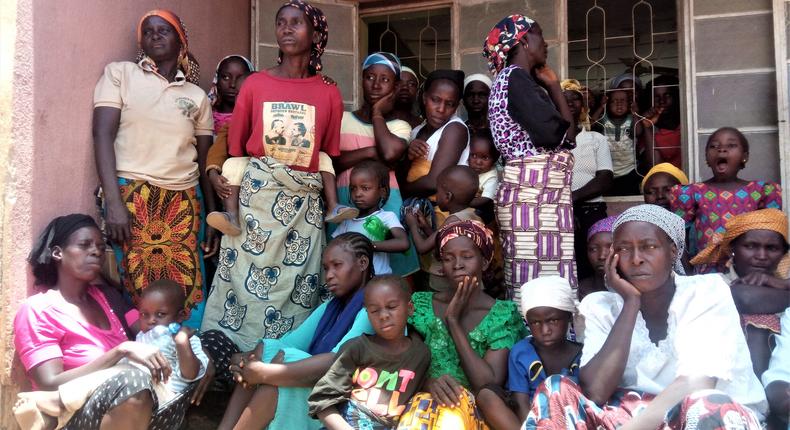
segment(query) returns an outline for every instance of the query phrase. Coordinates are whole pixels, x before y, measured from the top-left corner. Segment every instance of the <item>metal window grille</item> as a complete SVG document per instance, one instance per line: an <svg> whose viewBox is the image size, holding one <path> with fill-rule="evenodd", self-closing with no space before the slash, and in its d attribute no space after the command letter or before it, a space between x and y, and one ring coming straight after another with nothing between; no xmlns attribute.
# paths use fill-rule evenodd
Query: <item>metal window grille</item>
<svg viewBox="0 0 790 430"><path fill-rule="evenodd" d="M451 66L453 54L451 48L451 17L450 8L429 9L417 12L397 13L387 13L383 15L368 15L363 18L368 25L368 53L379 51L391 52L398 56L403 64L411 67L424 79L430 72L439 68L447 68Z"/></svg>
<svg viewBox="0 0 790 430"><path fill-rule="evenodd" d="M663 73L679 77L677 20L675 0L588 0L579 2L568 8L568 76L575 79L600 96L610 93L610 80L621 73L631 73L632 79L637 78L644 83ZM642 120L652 123L645 115L646 110L636 108L633 117L634 124ZM649 104L642 100L642 106L655 106L654 93L640 95L649 99ZM637 162L637 173L643 176L651 166L646 166ZM638 106L640 94L632 90L632 103ZM640 160L639 143L635 141L634 149L636 160ZM654 87L679 87L679 85L663 85ZM681 107L681 99L673 102ZM663 148L682 149L678 146Z"/></svg>

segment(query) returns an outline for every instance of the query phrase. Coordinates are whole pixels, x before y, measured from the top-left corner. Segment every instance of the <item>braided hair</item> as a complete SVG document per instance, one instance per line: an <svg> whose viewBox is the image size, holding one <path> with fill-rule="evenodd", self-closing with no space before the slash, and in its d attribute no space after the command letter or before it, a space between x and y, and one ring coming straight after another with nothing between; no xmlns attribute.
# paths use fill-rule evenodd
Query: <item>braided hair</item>
<svg viewBox="0 0 790 430"><path fill-rule="evenodd" d="M341 246L347 251L351 253L355 258L366 257L368 260L368 277L366 281L374 276L373 256L374 252L373 244L368 238L361 234L356 232L346 232L335 237L327 246Z"/></svg>

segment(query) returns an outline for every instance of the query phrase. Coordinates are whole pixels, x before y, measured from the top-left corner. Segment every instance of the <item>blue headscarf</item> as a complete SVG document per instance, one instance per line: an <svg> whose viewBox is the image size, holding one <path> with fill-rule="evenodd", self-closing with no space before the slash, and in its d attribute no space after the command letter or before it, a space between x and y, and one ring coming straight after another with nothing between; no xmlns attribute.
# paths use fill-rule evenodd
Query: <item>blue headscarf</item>
<svg viewBox="0 0 790 430"><path fill-rule="evenodd" d="M399 81L402 67L399 58L393 54L388 52L377 52L369 55L364 61L361 67L363 71L374 65L383 65L389 68L395 75L397 81L398 79Z"/></svg>

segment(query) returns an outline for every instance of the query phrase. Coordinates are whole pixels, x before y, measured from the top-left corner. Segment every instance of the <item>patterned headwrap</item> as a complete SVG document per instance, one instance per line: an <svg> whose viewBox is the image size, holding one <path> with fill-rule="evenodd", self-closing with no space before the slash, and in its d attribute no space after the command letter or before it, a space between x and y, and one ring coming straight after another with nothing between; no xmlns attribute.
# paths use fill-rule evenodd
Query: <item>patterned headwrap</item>
<svg viewBox="0 0 790 430"><path fill-rule="evenodd" d="M640 186L640 191L644 192L643 191L645 185L650 177L658 173L665 173L670 175L677 179L681 185L687 185L689 182L688 178L684 172L672 164L665 162L656 165L650 169L643 179Z"/></svg>
<svg viewBox="0 0 790 430"><path fill-rule="evenodd" d="M311 71L317 73L323 69L321 58L325 50L328 40L328 26L326 17L320 9L302 0L291 0L282 5L281 10L286 7L293 7L298 9L303 12L311 23L315 32L317 32L320 36L318 43L312 45L308 67ZM278 51L277 63L281 65L283 57L282 51Z"/></svg>
<svg viewBox="0 0 790 430"><path fill-rule="evenodd" d="M153 16L157 16L168 22L176 31L179 37L181 44L181 49L178 59L178 66L184 74L188 82L199 85L200 75L200 71L199 64L192 54L188 51L188 33L186 27L179 17L171 11L162 9L157 9L148 12L142 16L138 24L137 29L138 53L135 62L139 63L143 61L155 71L158 71L155 62L148 57L142 49L142 25L146 18Z"/></svg>
<svg viewBox="0 0 790 430"><path fill-rule="evenodd" d="M610 216L605 218L598 221L591 226L587 234L587 239L588 241L596 234L603 232L607 232L612 233L614 224L618 217L616 216Z"/></svg>
<svg viewBox="0 0 790 430"><path fill-rule="evenodd" d="M400 75L402 68L399 58L394 54L387 52L377 52L369 55L364 61L361 67L363 71L374 65L382 65L393 71L396 77L396 80L400 80Z"/></svg>
<svg viewBox="0 0 790 430"><path fill-rule="evenodd" d="M485 85L490 89L493 83L490 77L484 74L477 73L468 76L464 79L463 84L463 90L465 91L469 84L475 81L479 81Z"/></svg>
<svg viewBox="0 0 790 430"><path fill-rule="evenodd" d="M561 89L564 91L572 91L578 93L582 97L582 101L584 101L584 96L583 87L579 81L575 79L566 79L561 82ZM590 122L588 114L589 109L586 103L582 103L581 113L579 119L580 125L586 130L590 130Z"/></svg>
<svg viewBox="0 0 790 430"><path fill-rule="evenodd" d="M509 51L518 44L519 40L526 34L535 23L532 19L523 15L514 14L502 19L492 29L484 42L482 55L487 59L489 69L492 74L496 74L505 67Z"/></svg>
<svg viewBox="0 0 790 430"><path fill-rule="evenodd" d="M493 234L485 225L477 221L467 220L458 222L447 224L440 228L436 237L436 246L437 254L440 253L442 248L451 240L458 237L465 236L472 240L481 252L486 262L491 263L494 252Z"/></svg>
<svg viewBox="0 0 790 430"><path fill-rule="evenodd" d="M730 243L748 231L755 230L769 230L781 234L786 244L788 240L788 220L785 214L780 210L772 208L743 213L733 217L726 222L724 234L714 234L708 246L697 254L690 262L694 265L703 264L716 264L727 260L731 251Z"/></svg>
<svg viewBox="0 0 790 430"><path fill-rule="evenodd" d="M525 316L529 310L538 307L550 307L574 314L577 310L577 304L576 295L572 289L568 280L559 276L554 275L550 276L543 276L530 280L521 286L521 311Z"/></svg>
<svg viewBox="0 0 790 430"><path fill-rule="evenodd" d="M682 218L667 210L657 205L647 204L643 204L629 208L619 215L613 226L613 231L615 231L621 226L626 223L636 221L649 223L658 227L668 235L677 248L677 255L674 264L674 271L679 274L685 275L685 271L682 264L681 259L685 246L685 224Z"/></svg>
<svg viewBox="0 0 790 430"><path fill-rule="evenodd" d="M250 73L255 72L254 66L249 59L241 55L233 54L225 57L221 59L217 65L213 80L212 81L212 85L208 93L208 97L213 107L218 101L218 96L217 83L219 79L220 68L223 63L227 60L232 58L241 60L247 67Z"/></svg>

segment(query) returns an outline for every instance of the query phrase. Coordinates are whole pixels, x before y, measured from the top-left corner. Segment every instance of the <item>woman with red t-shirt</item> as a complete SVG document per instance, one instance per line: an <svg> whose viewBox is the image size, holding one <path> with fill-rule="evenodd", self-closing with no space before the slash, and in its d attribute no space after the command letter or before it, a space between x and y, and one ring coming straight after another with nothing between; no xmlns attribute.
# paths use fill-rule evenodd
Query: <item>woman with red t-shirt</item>
<svg viewBox="0 0 790 430"><path fill-rule="evenodd" d="M319 169L319 151L334 157L339 156L339 136L343 108L341 94L335 85L325 83L318 71L322 68L320 59L328 39L326 18L320 10L300 0L292 0L278 10L275 22L275 33L280 51L276 66L248 76L238 95L228 134L228 151L231 157L249 156L250 160L244 172L239 197L240 236L223 236L217 270L202 322L202 340L217 364L217 378L228 380L227 364L231 354L240 349L251 350L260 338L278 338L300 325L319 303L321 279L321 256L324 238L321 192L323 187Z"/></svg>

